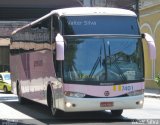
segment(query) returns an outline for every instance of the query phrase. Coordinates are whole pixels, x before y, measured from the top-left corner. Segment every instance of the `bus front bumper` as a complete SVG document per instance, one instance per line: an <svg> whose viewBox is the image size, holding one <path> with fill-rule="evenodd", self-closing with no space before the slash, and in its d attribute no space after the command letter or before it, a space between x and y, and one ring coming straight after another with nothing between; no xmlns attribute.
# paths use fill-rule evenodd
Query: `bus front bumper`
<svg viewBox="0 0 160 125"><path fill-rule="evenodd" d="M111 110L128 109L133 109L142 108L143 106L144 99L144 95L140 95L138 96L123 97L111 98L77 98L69 97L65 97L65 104L64 111L67 112L71 112L88 111L94 111Z"/></svg>

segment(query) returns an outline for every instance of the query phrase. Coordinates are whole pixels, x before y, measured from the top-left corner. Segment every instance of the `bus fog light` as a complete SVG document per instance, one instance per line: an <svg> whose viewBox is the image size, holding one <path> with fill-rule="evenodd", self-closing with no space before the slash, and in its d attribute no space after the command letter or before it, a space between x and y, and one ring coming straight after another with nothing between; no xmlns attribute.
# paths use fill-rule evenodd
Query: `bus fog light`
<svg viewBox="0 0 160 125"><path fill-rule="evenodd" d="M66 107L70 108L72 105L70 102L66 102Z"/></svg>
<svg viewBox="0 0 160 125"><path fill-rule="evenodd" d="M139 100L141 101L136 102L137 105L143 105L143 100Z"/></svg>
<svg viewBox="0 0 160 125"><path fill-rule="evenodd" d="M140 103L138 104L143 105L143 102L145 101L142 100L138 102Z"/></svg>

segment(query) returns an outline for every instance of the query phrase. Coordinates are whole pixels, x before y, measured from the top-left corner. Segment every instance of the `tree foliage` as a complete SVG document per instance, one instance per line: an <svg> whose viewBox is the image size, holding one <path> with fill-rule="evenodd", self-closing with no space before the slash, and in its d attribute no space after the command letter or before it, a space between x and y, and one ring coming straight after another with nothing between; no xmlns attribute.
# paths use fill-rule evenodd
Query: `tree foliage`
<svg viewBox="0 0 160 125"><path fill-rule="evenodd" d="M160 88L160 74L158 74L155 78L154 80Z"/></svg>

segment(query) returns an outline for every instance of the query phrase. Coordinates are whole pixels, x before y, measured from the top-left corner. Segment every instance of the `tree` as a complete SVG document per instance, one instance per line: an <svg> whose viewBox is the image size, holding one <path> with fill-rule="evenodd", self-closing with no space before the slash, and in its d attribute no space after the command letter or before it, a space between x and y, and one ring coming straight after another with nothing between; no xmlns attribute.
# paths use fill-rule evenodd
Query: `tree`
<svg viewBox="0 0 160 125"><path fill-rule="evenodd" d="M157 84L159 88L160 86L160 74L158 74L155 78L154 80Z"/></svg>

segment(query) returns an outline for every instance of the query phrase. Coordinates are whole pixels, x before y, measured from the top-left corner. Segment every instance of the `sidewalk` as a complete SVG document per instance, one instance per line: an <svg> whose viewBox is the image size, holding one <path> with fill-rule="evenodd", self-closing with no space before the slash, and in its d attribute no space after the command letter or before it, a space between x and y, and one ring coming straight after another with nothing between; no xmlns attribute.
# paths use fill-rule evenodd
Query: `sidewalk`
<svg viewBox="0 0 160 125"><path fill-rule="evenodd" d="M159 98L160 100L160 90L154 89L145 89L144 96L146 97L155 98Z"/></svg>
<svg viewBox="0 0 160 125"><path fill-rule="evenodd" d="M18 101L18 99L17 95L9 93L7 94L3 93L0 89L0 102L13 101Z"/></svg>

